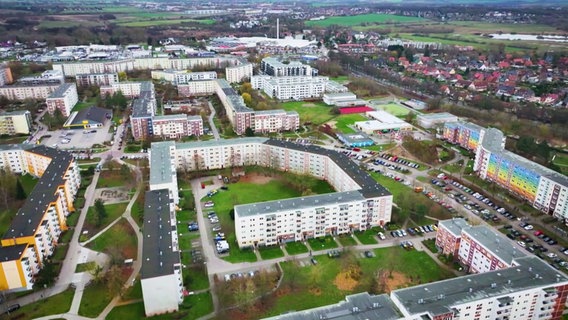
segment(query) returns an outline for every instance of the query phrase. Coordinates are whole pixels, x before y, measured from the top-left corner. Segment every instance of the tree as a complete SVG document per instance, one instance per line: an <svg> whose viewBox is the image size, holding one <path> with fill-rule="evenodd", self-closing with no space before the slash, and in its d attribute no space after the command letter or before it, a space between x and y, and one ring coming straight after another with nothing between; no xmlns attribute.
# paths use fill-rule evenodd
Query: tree
<svg viewBox="0 0 568 320"><path fill-rule="evenodd" d="M430 110L437 110L441 108L442 106L442 98L440 97L434 97L436 98L432 98L427 101L427 109Z"/></svg>
<svg viewBox="0 0 568 320"><path fill-rule="evenodd" d="M25 200L27 196L20 179L17 179L16 186L16 196L15 194L16 200Z"/></svg>
<svg viewBox="0 0 568 320"><path fill-rule="evenodd" d="M94 204L95 212L95 224L98 228L99 227L101 226L103 221L108 215L105 208L103 200L99 199L97 199Z"/></svg>
<svg viewBox="0 0 568 320"><path fill-rule="evenodd" d="M255 135L254 131L251 127L247 127L245 130L245 136L250 137L254 136Z"/></svg>
<svg viewBox="0 0 568 320"><path fill-rule="evenodd" d="M120 82L127 81L127 73L123 71L119 72L118 73L119 80Z"/></svg>
<svg viewBox="0 0 568 320"><path fill-rule="evenodd" d="M246 106L250 107L252 103L252 98L251 94L245 92L241 95Z"/></svg>
<svg viewBox="0 0 568 320"><path fill-rule="evenodd" d="M123 284L122 273L121 268L117 265L112 265L106 273L105 276L105 283L108 291L112 297L122 293Z"/></svg>

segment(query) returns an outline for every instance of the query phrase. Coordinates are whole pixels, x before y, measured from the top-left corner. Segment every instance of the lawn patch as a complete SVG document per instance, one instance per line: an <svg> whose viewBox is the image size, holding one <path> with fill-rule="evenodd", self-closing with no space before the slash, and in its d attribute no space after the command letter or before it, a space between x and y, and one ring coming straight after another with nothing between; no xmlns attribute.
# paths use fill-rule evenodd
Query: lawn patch
<svg viewBox="0 0 568 320"><path fill-rule="evenodd" d="M330 236L326 236L324 237L314 238L308 239L308 243L309 243L312 250L317 251L331 249L337 248L339 246L338 245L334 239Z"/></svg>
<svg viewBox="0 0 568 320"><path fill-rule="evenodd" d="M353 238L355 237L350 235L352 234L342 234L337 237L342 246L353 246L357 245L357 241Z"/></svg>
<svg viewBox="0 0 568 320"><path fill-rule="evenodd" d="M378 108L387 112L397 117L403 117L407 115L410 111L406 108L395 103L389 103L387 104L377 105ZM415 112L416 114L416 111L412 111Z"/></svg>
<svg viewBox="0 0 568 320"><path fill-rule="evenodd" d="M312 123L316 125L320 125L329 121L337 115L331 113L332 108L328 106L322 102L305 102L301 101L297 102L288 102L280 104L283 109L287 111L295 111L299 114L301 123Z"/></svg>
<svg viewBox="0 0 568 320"><path fill-rule="evenodd" d="M425 19L417 17L402 16L386 14L362 14L364 15L344 16L330 17L323 20L311 21L306 21L305 24L309 26L326 27L331 25L350 26L355 26L365 24L392 24L414 22L420 22L429 21Z"/></svg>
<svg viewBox="0 0 568 320"><path fill-rule="evenodd" d="M301 242L290 242L286 243L286 250L289 255L295 255L299 254L306 253L308 252L308 248Z"/></svg>
<svg viewBox="0 0 568 320"><path fill-rule="evenodd" d="M367 244L365 245L372 244L377 244L377 240L376 236L378 231L376 230L379 228L373 228L363 231L355 231L355 235L359 240L362 244Z"/></svg>
<svg viewBox="0 0 568 320"><path fill-rule="evenodd" d="M267 260L279 258L284 256L284 254L282 250L281 250L279 246L273 246L269 247L263 247L259 249L260 254L263 260Z"/></svg>
<svg viewBox="0 0 568 320"><path fill-rule="evenodd" d="M108 293L108 290L103 281L99 282L93 282L85 287L81 301L79 309L78 314L82 316L93 318L97 317L111 301L113 297Z"/></svg>
<svg viewBox="0 0 568 320"><path fill-rule="evenodd" d="M88 272L95 269L97 267L97 263L93 261L85 263L80 263L76 265L76 268L75 273L86 272Z"/></svg>
<svg viewBox="0 0 568 320"><path fill-rule="evenodd" d="M46 298L34 303L23 306L18 310L10 314L10 319L33 319L50 315L65 313L69 311L74 294L75 289L69 288L68 289L59 294Z"/></svg>
<svg viewBox="0 0 568 320"><path fill-rule="evenodd" d="M109 253L111 251L118 249L123 259L137 259L137 238L129 223L124 219L122 219L104 233L89 243L87 247L96 251Z"/></svg>
<svg viewBox="0 0 568 320"><path fill-rule="evenodd" d="M349 127L355 123L355 122L359 122L368 120L367 118L360 114L354 113L352 114L348 114L340 115L333 119L334 124L337 131L347 134L354 133L357 131Z"/></svg>
<svg viewBox="0 0 568 320"><path fill-rule="evenodd" d="M189 23L206 24L212 24L216 21L209 19L205 19L201 20L195 19L169 19L167 20L150 20L144 21L124 22L118 23L119 26L130 27L140 27L163 26L168 25L185 24Z"/></svg>
<svg viewBox="0 0 568 320"><path fill-rule="evenodd" d="M245 248L246 249L239 249L237 245L236 246L236 241L233 241L232 244L234 244L230 250L230 252L229 256L223 257L223 260L225 260L232 263L249 262L256 262L257 260L257 255L252 251L254 250Z"/></svg>
<svg viewBox="0 0 568 320"><path fill-rule="evenodd" d="M198 265L193 265L188 267L184 272L185 276L184 280L184 284L188 289L190 291L194 291L201 290L209 288L209 279L205 265L202 264Z"/></svg>
<svg viewBox="0 0 568 320"><path fill-rule="evenodd" d="M96 227L94 223L95 217L96 212L95 211L94 206L89 207L87 214L86 221L88 225L87 227L91 235L95 234L104 228L113 221L120 217L124 212L127 206L127 203L119 203L113 204L105 205L107 216L101 222L99 227Z"/></svg>

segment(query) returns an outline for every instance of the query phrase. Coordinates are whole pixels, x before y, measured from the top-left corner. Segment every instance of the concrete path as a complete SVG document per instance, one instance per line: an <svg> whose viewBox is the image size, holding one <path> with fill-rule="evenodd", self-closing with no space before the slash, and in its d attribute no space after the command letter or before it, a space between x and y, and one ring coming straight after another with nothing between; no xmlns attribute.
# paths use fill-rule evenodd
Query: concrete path
<svg viewBox="0 0 568 320"><path fill-rule="evenodd" d="M210 101L207 102L211 113L209 117L208 118L209 125L213 134L215 140L220 140L220 136L217 128L213 120L216 114L216 112Z"/></svg>

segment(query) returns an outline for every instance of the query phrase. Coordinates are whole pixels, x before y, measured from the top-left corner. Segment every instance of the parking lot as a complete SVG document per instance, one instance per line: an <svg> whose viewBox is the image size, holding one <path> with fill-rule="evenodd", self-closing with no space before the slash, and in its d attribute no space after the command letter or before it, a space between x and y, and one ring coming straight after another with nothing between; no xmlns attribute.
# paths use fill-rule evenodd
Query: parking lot
<svg viewBox="0 0 568 320"><path fill-rule="evenodd" d="M96 143L101 145L106 141L110 141L112 134L108 131L112 122L108 121L105 126L97 129L84 129L60 130L50 131L43 135L41 140L41 144L50 147L54 147L62 149L73 149L92 148Z"/></svg>

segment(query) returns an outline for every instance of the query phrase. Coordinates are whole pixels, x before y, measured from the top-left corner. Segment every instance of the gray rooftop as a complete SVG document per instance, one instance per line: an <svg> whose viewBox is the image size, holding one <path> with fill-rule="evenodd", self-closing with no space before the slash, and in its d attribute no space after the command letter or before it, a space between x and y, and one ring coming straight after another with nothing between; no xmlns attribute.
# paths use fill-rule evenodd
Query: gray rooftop
<svg viewBox="0 0 568 320"><path fill-rule="evenodd" d="M365 198L374 197L392 195L387 189L375 181L366 171L362 170L359 166L343 153L313 145L303 145L281 140L269 139L264 143L269 145L306 152L323 155L328 157L353 179L360 187L360 191Z"/></svg>
<svg viewBox="0 0 568 320"><path fill-rule="evenodd" d="M236 112L255 112L246 106L242 98L225 79L217 79L218 86L223 90L232 109Z"/></svg>
<svg viewBox="0 0 568 320"><path fill-rule="evenodd" d="M65 96L64 93L70 88L76 85L73 83L63 83L48 96L48 98L61 98Z"/></svg>
<svg viewBox="0 0 568 320"><path fill-rule="evenodd" d="M516 164L541 176L543 176L564 186L568 186L568 178L564 175L525 158L503 148L503 140L505 137L500 130L493 128L488 128L485 133L481 142L482 146L486 149L490 151L508 162Z"/></svg>
<svg viewBox="0 0 568 320"><path fill-rule="evenodd" d="M512 261L517 258L526 256L525 252L521 251L518 247L514 245L512 241L495 231L491 228L486 226L472 226L474 227L464 228L463 232L467 233L472 238L490 251L496 256L509 265Z"/></svg>
<svg viewBox="0 0 568 320"><path fill-rule="evenodd" d="M4 247L0 247L0 262L19 260L22 255L28 244L19 244L21 245L16 245Z"/></svg>
<svg viewBox="0 0 568 320"><path fill-rule="evenodd" d="M16 110L14 111L10 111L0 112L0 116L8 116L21 115L30 114L30 111L26 110Z"/></svg>
<svg viewBox="0 0 568 320"><path fill-rule="evenodd" d="M170 156L170 147L176 146L174 141L165 141L163 142L156 142L151 144L150 153L150 179L149 184L152 185L167 183L173 182L175 172L172 168Z"/></svg>
<svg viewBox="0 0 568 320"><path fill-rule="evenodd" d="M372 141L374 145L374 141L366 134L362 132L356 132L358 133L347 134L337 133L338 139L342 141L345 141L349 143L353 143L363 141Z"/></svg>
<svg viewBox="0 0 568 320"><path fill-rule="evenodd" d="M269 138L257 137L242 137L244 138L228 139L212 140L208 140L192 142L188 142L176 143L176 149L197 148L206 148L224 146L229 146L246 143L251 143L249 144L256 143L261 144L266 142ZM152 143L152 148L153 148L156 143Z"/></svg>
<svg viewBox="0 0 568 320"><path fill-rule="evenodd" d="M450 312L452 307L481 299L496 298L520 291L543 287L552 287L568 283L568 277L562 273L554 269L545 262L534 256L514 259L520 265L504 269L466 276L397 290L391 292L391 297L398 300L411 315L416 315L427 313L434 315Z"/></svg>
<svg viewBox="0 0 568 320"><path fill-rule="evenodd" d="M8 239L29 236L33 236L43 219L45 213L51 202L55 202L57 198L56 193L58 187L65 184L65 174L68 168L73 161L73 156L67 152L43 146L37 146L28 151L51 158L51 162L49 164L33 190L28 196L26 201L18 211L6 233L4 234L3 239Z"/></svg>
<svg viewBox="0 0 568 320"><path fill-rule="evenodd" d="M458 117L450 113L445 112L441 112L439 113L420 114L416 117L418 118L432 120L441 119L449 117Z"/></svg>
<svg viewBox="0 0 568 320"><path fill-rule="evenodd" d="M387 294L377 295L370 295L366 292L346 296L344 301L334 304L308 310L293 312L265 319L266 320L319 320L323 319L332 320L363 320L367 319L378 320L390 320L401 319L398 310Z"/></svg>
<svg viewBox="0 0 568 320"><path fill-rule="evenodd" d="M451 219L439 221L439 225L444 227L448 230L453 234L460 237L462 229L466 228L470 226L465 219L461 218L453 218L455 219Z"/></svg>
<svg viewBox="0 0 568 320"><path fill-rule="evenodd" d="M91 106L76 112L73 112L69 119L66 121L65 125L81 125L86 121L91 124L95 123L99 123L104 124L107 120L112 118L113 111L111 109L107 109L95 106Z"/></svg>
<svg viewBox="0 0 568 320"><path fill-rule="evenodd" d="M317 206L328 206L333 204L337 204L354 201L364 201L365 199L358 190L354 191L349 191L317 195L271 201L240 205L235 205L235 216L240 216L240 217L271 213L286 212L294 210L300 210Z"/></svg>
<svg viewBox="0 0 568 320"><path fill-rule="evenodd" d="M176 232L170 221L170 205L169 192L166 188L161 190L147 191L145 195L144 214L144 221L143 228L144 232L143 239L143 246L141 276L142 280L166 275L173 274L175 265L180 263L180 256L179 251L173 251L172 242L172 232Z"/></svg>

